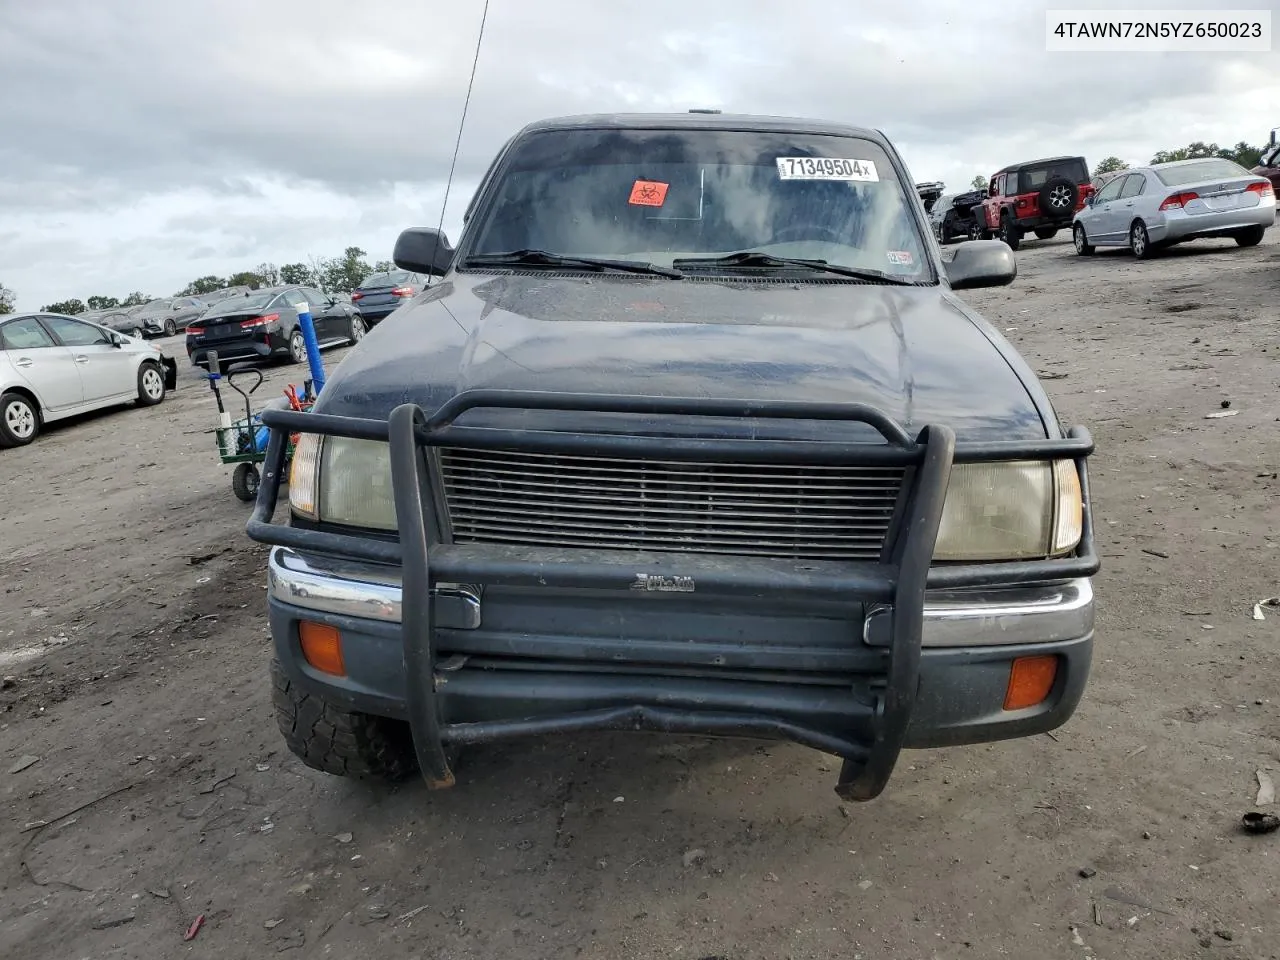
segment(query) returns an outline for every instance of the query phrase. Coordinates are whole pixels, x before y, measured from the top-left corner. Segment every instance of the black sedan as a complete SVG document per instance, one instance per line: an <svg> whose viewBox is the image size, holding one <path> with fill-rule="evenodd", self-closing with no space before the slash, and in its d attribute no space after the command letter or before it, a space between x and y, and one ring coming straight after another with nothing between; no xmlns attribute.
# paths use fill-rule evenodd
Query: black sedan
<svg viewBox="0 0 1280 960"><path fill-rule="evenodd" d="M198 322L187 328L186 348L193 365L207 366L207 354L215 350L221 362L281 358L300 364L307 361L305 345L298 317L303 311L311 314L320 348L357 343L366 332L366 323L351 306L312 288L296 286L285 286L262 289L227 298L209 308Z"/></svg>
<svg viewBox="0 0 1280 960"><path fill-rule="evenodd" d="M95 323L119 333L140 338L145 338L147 333L143 321L126 309L116 308L112 309L86 312L78 315L80 319Z"/></svg>

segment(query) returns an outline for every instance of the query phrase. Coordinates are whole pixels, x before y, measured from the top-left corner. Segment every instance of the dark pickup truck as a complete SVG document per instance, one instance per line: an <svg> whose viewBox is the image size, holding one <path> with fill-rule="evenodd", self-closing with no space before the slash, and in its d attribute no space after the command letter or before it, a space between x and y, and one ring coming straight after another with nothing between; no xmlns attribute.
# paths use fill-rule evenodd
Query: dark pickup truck
<svg viewBox="0 0 1280 960"><path fill-rule="evenodd" d="M987 195L985 188L954 195L943 195L929 210L929 220L939 244L946 245L956 239L982 240L983 227L979 219L980 207Z"/></svg>
<svg viewBox="0 0 1280 960"><path fill-rule="evenodd" d="M1000 241L964 242L944 264L901 156L880 132L809 120L695 114L577 117L532 123L505 144L472 199L457 249L434 228L405 230L393 253L399 268L442 277L373 329L330 376L312 412L264 411L272 435L248 535L267 544L275 709L287 746L312 768L355 777L400 777L417 770L432 787L453 785L458 748L510 738L612 729L791 740L843 759L838 794L868 801L882 792L902 750L1031 736L1057 727L1073 713L1089 674L1095 622L1091 578L1097 569L1085 465L1094 445L1084 428L1064 429L1030 367L955 291L1013 282L1015 255ZM274 519L287 479L287 523Z"/></svg>

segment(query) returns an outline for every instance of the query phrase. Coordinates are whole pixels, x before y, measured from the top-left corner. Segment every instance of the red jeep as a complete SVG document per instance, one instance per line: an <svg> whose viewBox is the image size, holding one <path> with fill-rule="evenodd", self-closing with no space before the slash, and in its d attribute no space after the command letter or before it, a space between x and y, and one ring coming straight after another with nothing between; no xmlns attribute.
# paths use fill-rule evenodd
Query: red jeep
<svg viewBox="0 0 1280 960"><path fill-rule="evenodd" d="M1025 233L1031 230L1038 239L1050 239L1061 229L1070 227L1076 211L1085 207L1088 196L1094 192L1085 158L1076 156L1045 159L1015 164L1002 169L991 178L986 198L975 211L983 230L982 238L1001 238L1012 250L1017 250Z"/></svg>

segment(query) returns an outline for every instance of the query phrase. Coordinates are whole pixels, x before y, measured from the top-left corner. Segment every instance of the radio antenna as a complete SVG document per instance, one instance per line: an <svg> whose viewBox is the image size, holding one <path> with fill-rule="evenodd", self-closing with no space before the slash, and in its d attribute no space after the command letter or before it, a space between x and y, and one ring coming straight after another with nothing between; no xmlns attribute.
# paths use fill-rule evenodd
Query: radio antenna
<svg viewBox="0 0 1280 960"><path fill-rule="evenodd" d="M436 261L452 183L455 171L473 87L490 4L490 0L485 0L477 38L471 71L463 106L454 150L447 180L432 258L432 265Z"/></svg>

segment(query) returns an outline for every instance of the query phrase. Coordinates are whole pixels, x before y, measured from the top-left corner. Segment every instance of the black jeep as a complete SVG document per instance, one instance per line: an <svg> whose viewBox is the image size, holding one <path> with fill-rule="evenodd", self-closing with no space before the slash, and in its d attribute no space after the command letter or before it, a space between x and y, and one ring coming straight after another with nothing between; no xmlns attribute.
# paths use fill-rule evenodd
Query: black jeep
<svg viewBox="0 0 1280 960"><path fill-rule="evenodd" d="M882 134L838 123L693 114L565 118L529 125L504 146L473 197L457 250L434 228L403 232L393 254L398 267L443 278L374 328L330 376L312 412L264 411L271 437L249 536L268 544L275 711L287 745L308 765L337 775L398 777L417 769L433 787L453 784L457 748L508 738L618 729L788 739L843 758L839 794L867 801L883 790L901 750L1035 735L1064 723L1083 694L1092 654L1094 553L1086 465L1093 444L1084 429L1064 430L1031 367L954 291L1013 282L1014 255L995 240L962 244L944 265L902 159ZM272 522L294 432L286 524Z"/></svg>

